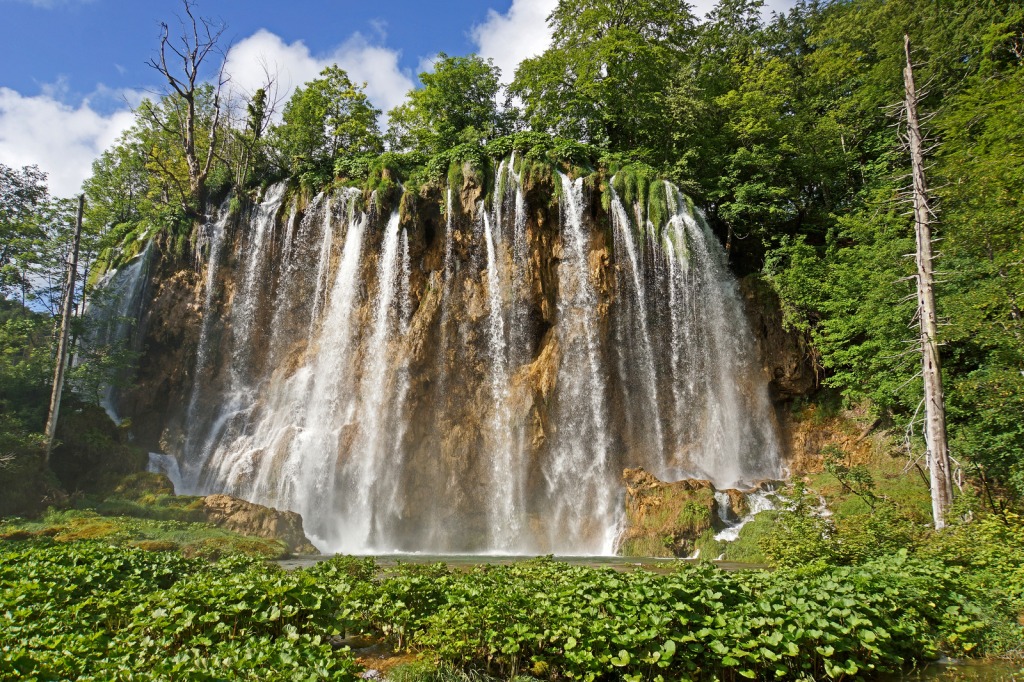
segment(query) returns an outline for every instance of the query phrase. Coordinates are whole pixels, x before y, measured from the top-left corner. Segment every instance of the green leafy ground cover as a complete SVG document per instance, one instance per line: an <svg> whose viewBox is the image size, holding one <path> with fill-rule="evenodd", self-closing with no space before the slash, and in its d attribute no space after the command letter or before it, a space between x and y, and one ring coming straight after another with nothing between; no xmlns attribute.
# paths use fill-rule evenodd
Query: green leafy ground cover
<svg viewBox="0 0 1024 682"><path fill-rule="evenodd" d="M526 675L539 679L607 680L762 679L855 679L895 671L943 652L956 655L987 653L994 645L988 620L997 608L976 580L979 568L901 552L852 567L819 566L797 570L725 572L708 565L682 565L669 575L572 566L549 559L455 571L440 565L378 568L372 560L337 557L290 573L257 559L233 556L213 561L90 540L62 544L46 537L0 543L0 679L57 680L229 679L233 680L354 679L361 668L353 654L330 638L356 634L385 639L393 648L419 654L423 662L394 671L395 678L434 679L441 670L463 671L465 679Z"/></svg>

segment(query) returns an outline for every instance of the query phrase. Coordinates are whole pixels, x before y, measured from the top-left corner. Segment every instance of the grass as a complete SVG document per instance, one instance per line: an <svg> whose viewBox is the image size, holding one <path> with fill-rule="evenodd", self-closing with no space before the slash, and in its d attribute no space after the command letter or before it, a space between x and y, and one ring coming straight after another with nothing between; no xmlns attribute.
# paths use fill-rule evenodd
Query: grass
<svg viewBox="0 0 1024 682"><path fill-rule="evenodd" d="M0 525L0 540L17 541L48 537L59 543L70 543L83 540L101 540L117 546L132 546L153 551L180 550L186 557L202 557L212 559L231 554L240 554L269 559L287 556L287 549L281 541L244 536L203 523L102 514L91 510L70 510L60 511L51 509L38 520L8 519Z"/></svg>

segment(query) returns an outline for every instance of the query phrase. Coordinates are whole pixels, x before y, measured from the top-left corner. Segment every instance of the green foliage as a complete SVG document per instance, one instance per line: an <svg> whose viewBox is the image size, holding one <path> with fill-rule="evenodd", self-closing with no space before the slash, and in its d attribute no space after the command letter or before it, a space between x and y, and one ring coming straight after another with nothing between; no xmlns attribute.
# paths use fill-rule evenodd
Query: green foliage
<svg viewBox="0 0 1024 682"><path fill-rule="evenodd" d="M612 151L645 148L664 160L670 148L663 123L668 111L663 93L668 82L683 61L683 50L690 39L693 18L685 4L663 0L648 0L623 4L600 0L589 0L585 3L561 1L549 19L554 32L553 45L543 54L520 64L510 91L524 101L526 119L533 129L592 144Z"/></svg>
<svg viewBox="0 0 1024 682"><path fill-rule="evenodd" d="M0 498L0 517L16 514L36 513L49 503L53 503L62 496L59 484L50 470L45 464L45 437L40 433L28 431L20 420L8 413L0 411L0 488L5 492Z"/></svg>
<svg viewBox="0 0 1024 682"><path fill-rule="evenodd" d="M979 636L973 605L957 588L958 571L898 556L856 569L833 569L809 578L756 572L726 573L707 566L683 566L666 577L639 571L625 574L570 566L543 560L503 567L482 567L465 574L437 575L427 595L416 589L417 598L412 605L404 599L421 578L401 571L380 585L388 609L399 608L403 636L436 660L464 668L487 668L507 677L520 671L578 679L592 679L621 676L627 679L710 679L740 672L748 676L790 678L893 670L949 641L946 633L963 628L957 641L968 644ZM436 601L434 587L440 586L443 599ZM510 615L529 612L528 620Z"/></svg>
<svg viewBox="0 0 1024 682"><path fill-rule="evenodd" d="M1006 633L1006 621L1011 622L1024 614L1024 519L1019 515L1008 512L1004 514L983 513L973 521L956 523L921 548L920 553L951 565L965 567L971 585L995 605L997 618L990 617L990 625ZM1010 627L1010 635L1015 631Z"/></svg>
<svg viewBox="0 0 1024 682"><path fill-rule="evenodd" d="M739 532L737 539L724 547L724 560L744 563L759 564L767 564L768 560L761 548L761 542L776 530L776 522L779 512L774 510L760 512L745 523Z"/></svg>
<svg viewBox="0 0 1024 682"><path fill-rule="evenodd" d="M42 541L0 544L0 602L9 607L0 616L0 677L21 679L140 680L176 679L267 680L322 679L354 680L358 667L348 650L336 651L326 642L339 603L329 590L304 572L287 573L247 559L227 558L212 564L171 552L151 552L90 542L63 545Z"/></svg>
<svg viewBox="0 0 1024 682"><path fill-rule="evenodd" d="M101 494L111 491L126 475L144 470L148 457L145 451L131 445L126 430L118 428L101 407L94 404L80 402L72 396L62 402L61 417L58 423L56 444L51 455L51 468L66 490L73 493L78 492Z"/></svg>
<svg viewBox="0 0 1024 682"><path fill-rule="evenodd" d="M395 151L417 151L433 156L461 144L477 146L504 133L507 126L506 117L499 111L496 101L500 88L500 70L489 60L485 60L476 55L453 57L440 52L433 64L433 70L418 75L423 87L409 92L407 101L389 112L388 146Z"/></svg>
<svg viewBox="0 0 1024 682"><path fill-rule="evenodd" d="M789 568L796 568L815 563L822 565L835 560L838 554L835 525L829 518L819 513L818 509L821 504L819 498L808 490L803 482L797 482L783 498L783 508L773 514L775 527L772 532L760 538L759 546L764 555L772 565Z"/></svg>
<svg viewBox="0 0 1024 682"><path fill-rule="evenodd" d="M901 552L853 567L774 572L723 572L709 565L681 565L667 575L570 566L548 559L452 571L441 565L398 564L380 571L370 558L334 557L305 570L288 573L254 560L232 557L209 563L171 552L112 546L105 540L62 543L45 538L0 542L0 602L12 606L0 616L0 675L116 679L130 663L140 679L206 675L215 661L224 665L218 679L291 679L300 675L349 679L359 670L347 649L332 650L326 636L356 634L383 636L396 647L421 652L421 662L394 670L394 680L484 680L483 670L504 680L523 673L545 679L723 679L738 675L758 679L835 678L892 672L942 651L960 655L994 645L984 626L991 613L979 580L986 570L1005 577L1018 569L1019 538L1011 534L1013 550L993 549L975 566L951 566L936 558L915 558ZM97 525L104 519L52 514L48 520L71 525L76 518ZM994 546L1007 537L992 525L986 527Z"/></svg>
<svg viewBox="0 0 1024 682"><path fill-rule="evenodd" d="M272 144L279 156L278 164L301 178L304 185L317 188L327 184L333 176L336 160L341 156L379 153L383 148L377 124L379 111L373 108L364 92L364 87L352 83L345 71L336 66L324 68L319 77L298 88L284 108L282 123L271 130Z"/></svg>
<svg viewBox="0 0 1024 682"><path fill-rule="evenodd" d="M20 294L24 304L29 300L36 257L35 248L45 235L44 215L49 199L48 191L45 183L46 175L35 166L27 166L18 170L0 163L0 296L6 297L15 294Z"/></svg>

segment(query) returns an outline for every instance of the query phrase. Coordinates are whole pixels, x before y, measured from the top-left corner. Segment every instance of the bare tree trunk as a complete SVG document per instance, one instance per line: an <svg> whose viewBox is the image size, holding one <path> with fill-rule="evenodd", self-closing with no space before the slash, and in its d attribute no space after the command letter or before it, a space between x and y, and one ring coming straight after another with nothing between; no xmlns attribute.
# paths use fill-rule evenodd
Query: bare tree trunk
<svg viewBox="0 0 1024 682"><path fill-rule="evenodd" d="M147 64L161 74L167 82L167 97L179 96L186 104L185 118L179 131L180 141L185 158L189 184L184 210L193 217L198 218L203 214L207 197L207 181L216 153L222 113L221 92L226 82L224 52L218 44L226 27L195 15L193 0L182 0L186 18L181 20L181 34L177 40L172 40L168 24L163 23L159 55L148 60ZM197 139L197 97L201 82L200 70L211 52L221 56L213 97L213 117L205 143ZM172 58L171 63L181 62L180 72L168 63L168 52ZM200 159L200 151L205 152L205 159Z"/></svg>
<svg viewBox="0 0 1024 682"><path fill-rule="evenodd" d="M62 315L49 413L46 428L46 440L45 463L49 462L55 436L63 387L70 327L74 303L74 294L77 277L77 268L85 198L81 193L79 198L72 252L67 277L68 286L65 292L62 308Z"/></svg>
<svg viewBox="0 0 1024 682"><path fill-rule="evenodd" d="M912 162L914 211L917 248L917 292L925 403L925 434L929 466L933 516L936 529L945 527L945 513L952 501L952 494L941 369L937 338L937 318L935 306L932 243L927 187L924 166L923 143L917 111L917 95L913 74L909 35L905 35L906 65L904 71L909 138Z"/></svg>

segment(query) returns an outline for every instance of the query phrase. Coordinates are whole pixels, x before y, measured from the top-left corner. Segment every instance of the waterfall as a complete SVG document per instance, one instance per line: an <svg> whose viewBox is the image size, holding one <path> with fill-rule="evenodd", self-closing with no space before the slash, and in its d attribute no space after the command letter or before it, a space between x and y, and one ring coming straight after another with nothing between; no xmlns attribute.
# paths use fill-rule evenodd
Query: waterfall
<svg viewBox="0 0 1024 682"><path fill-rule="evenodd" d="M622 268L628 271L629 282L618 281L617 286L622 293L619 302L624 309L617 326L617 356L624 396L623 405L631 414L626 426L635 426L639 434L632 435L630 441L639 441L654 461L664 460L664 447L654 354L649 327L646 297L646 274L642 259L638 256L632 228L624 206L612 187L615 181L612 177L609 189L611 196L611 216L616 262L622 261ZM631 385L635 385L641 395L635 401L631 398ZM649 235L654 231L654 226L640 222L646 227L642 234ZM631 355L636 355L639 362L634 366L629 362ZM637 221L641 221L641 212L637 209ZM664 475L659 469L655 475Z"/></svg>
<svg viewBox="0 0 1024 682"><path fill-rule="evenodd" d="M591 278L589 258L589 236L583 224L582 178L574 182L560 173L563 261L559 264L558 323L562 360L558 375L559 390L555 412L558 425L552 456L548 459L545 474L551 518L548 542L570 554L611 554L620 511L609 461L609 439L607 428L605 373L603 366L596 318L597 298Z"/></svg>
<svg viewBox="0 0 1024 682"><path fill-rule="evenodd" d="M686 199L674 186L664 183L670 216L665 229L665 247L658 257L668 259L671 278L669 285L672 318L667 351L672 357L676 437L674 453L663 461L659 474L669 479L693 476L708 478L719 488L741 487L744 483L780 476L779 449L766 382L759 378L753 339L747 326L737 285L726 267L724 253L700 215L690 208Z"/></svg>
<svg viewBox="0 0 1024 682"><path fill-rule="evenodd" d="M360 553L424 552L612 554L624 519L622 467L641 465L664 480L705 477L722 489L780 475L772 409L737 289L718 243L682 194L667 183L668 219L653 225L650 210L611 195L607 215L584 192L583 181L558 174L558 212L532 205L515 155L498 166L494 194L464 215L457 188L446 189L445 212L423 219L365 209L361 190L337 188L306 201L278 184L229 232L225 210L204 236L207 254L195 379L181 409L188 427L184 442L162 469L179 463L184 492L223 492L302 514L308 535L321 550Z"/></svg>
<svg viewBox="0 0 1024 682"><path fill-rule="evenodd" d="M125 350L138 350L140 340L134 332L143 312L154 242L150 240L146 244L141 253L122 267L105 273L94 289L87 302L84 313L86 328L81 344L86 355L93 350L108 355ZM97 387L101 394L99 402L114 422L120 422L116 407L118 391L116 384ZM126 368L119 378L125 379ZM81 358L76 355L76 365Z"/></svg>
<svg viewBox="0 0 1024 682"><path fill-rule="evenodd" d="M205 223L197 254L206 251L206 265L204 281L204 292L199 336L197 344L192 386L185 415L186 429L184 450L188 455L181 470L182 493L193 492L203 463L193 456L198 440L203 434L198 411L198 404L201 388L205 383L207 369L211 347L210 335L214 319L213 302L217 276L230 213L227 202L219 209L217 221Z"/></svg>
<svg viewBox="0 0 1024 682"><path fill-rule="evenodd" d="M371 333L366 346L358 410L358 431L357 446L343 469L342 478L347 482L348 496L343 517L354 527L350 530L360 539L355 547L376 550L388 548L377 546L377 541L387 529L387 518L401 503L395 498L395 488L384 484L395 473L388 456L391 452L386 440L393 434L395 414L403 408L392 400L393 370L397 369L392 353L399 324L393 306L398 302L399 278L401 267L399 215L396 210L391 216L385 228L384 240L379 258L376 296L372 306Z"/></svg>
<svg viewBox="0 0 1024 682"><path fill-rule="evenodd" d="M489 441L491 445L490 516L491 546L500 549L511 549L518 538L522 509L517 495L520 474L514 444L509 406L509 382L508 359L502 290L495 236L490 217L481 204L480 217L483 224L487 259L487 276L491 394L492 399ZM497 200L495 206L497 227L501 226L501 201Z"/></svg>

